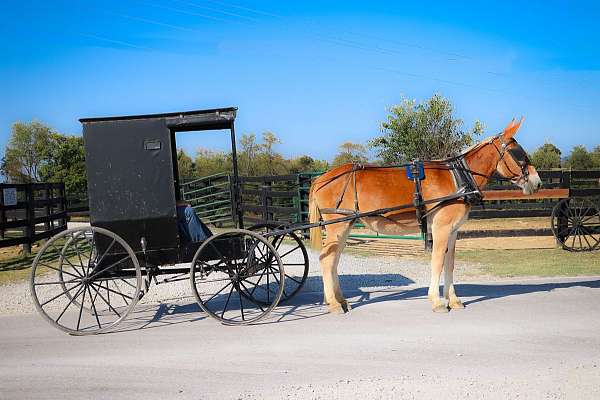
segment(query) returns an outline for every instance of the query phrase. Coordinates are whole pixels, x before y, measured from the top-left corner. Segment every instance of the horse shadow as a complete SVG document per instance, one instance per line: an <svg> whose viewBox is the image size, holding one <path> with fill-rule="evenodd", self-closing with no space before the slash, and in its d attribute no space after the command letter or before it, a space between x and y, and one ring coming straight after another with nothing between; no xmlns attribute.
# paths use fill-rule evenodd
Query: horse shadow
<svg viewBox="0 0 600 400"><path fill-rule="evenodd" d="M456 293L462 298L473 298L462 302L465 306L491 300L542 292L550 292L557 289L562 289L576 287L582 287L596 289L600 289L600 277L599 279L571 280L564 282L522 283L499 283L482 284L478 283L474 284L468 283L455 285ZM352 304L353 308L357 308L380 302L423 299L427 299L428 289L427 285L422 287L402 289L381 295L381 292L366 292L358 289L358 299Z"/></svg>

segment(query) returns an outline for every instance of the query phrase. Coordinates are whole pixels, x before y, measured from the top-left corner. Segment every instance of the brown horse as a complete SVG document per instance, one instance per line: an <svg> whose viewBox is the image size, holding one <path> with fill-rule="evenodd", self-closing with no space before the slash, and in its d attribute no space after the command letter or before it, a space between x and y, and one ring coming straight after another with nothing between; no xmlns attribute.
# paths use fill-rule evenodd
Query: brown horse
<svg viewBox="0 0 600 400"><path fill-rule="evenodd" d="M422 182L422 198L425 202L453 195L458 191L465 190L465 180L460 179L460 171L471 183L470 187L476 192L483 189L493 174L499 174L521 188L524 194L532 194L541 187L541 181L534 167L529 164L526 154L513 137L521 125L522 119L516 124L513 119L501 134L487 139L469 148L460 156L452 159L425 162L425 178ZM415 182L407 177L405 167L382 167L347 164L331 170L317 178L311 186L309 204L310 222L329 221L360 212L413 204ZM425 205L423 210L433 237L433 246L431 260L431 279L428 294L434 312L465 308L454 291L453 280L455 245L458 229L467 220L471 205L464 197ZM337 266L353 221L325 225L326 237L323 244L321 228L311 228L311 242L314 248L321 248L320 263L323 276L324 298L331 312L347 312L350 308L342 293L338 279ZM380 215L364 217L360 220L371 229L383 234L403 234L420 231L415 207L395 210ZM441 301L439 290L440 275L445 266L444 296L448 303Z"/></svg>

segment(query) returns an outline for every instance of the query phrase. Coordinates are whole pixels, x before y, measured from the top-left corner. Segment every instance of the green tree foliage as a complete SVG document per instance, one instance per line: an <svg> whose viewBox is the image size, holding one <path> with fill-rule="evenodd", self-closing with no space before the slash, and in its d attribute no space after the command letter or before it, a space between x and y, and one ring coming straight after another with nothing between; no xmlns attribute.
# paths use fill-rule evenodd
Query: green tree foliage
<svg viewBox="0 0 600 400"><path fill-rule="evenodd" d="M594 166L594 162L592 156L583 145L574 146L574 147L565 162L565 167L573 169L580 170L592 169Z"/></svg>
<svg viewBox="0 0 600 400"><path fill-rule="evenodd" d="M561 151L557 147L550 143L545 143L533 152L531 156L531 162L536 169L546 169L561 168Z"/></svg>
<svg viewBox="0 0 600 400"><path fill-rule="evenodd" d="M254 176L256 168L256 159L257 155L260 151L260 145L256 143L256 138L255 134L252 133L248 134L243 134L240 139L241 152L238 156L238 163L240 170L240 174L248 176Z"/></svg>
<svg viewBox="0 0 600 400"><path fill-rule="evenodd" d="M255 134L251 133L242 135L239 142L238 161L240 175L250 176L273 175L307 172L324 171L328 169L329 165L325 160L316 160L306 155L288 160L275 150L276 145L283 143L273 132L265 132L262 136L262 143L257 142ZM201 148L196 155L194 165L194 177L201 177L221 172L232 172L232 153L214 152ZM182 169L180 166L180 178Z"/></svg>
<svg viewBox="0 0 600 400"><path fill-rule="evenodd" d="M598 169L600 169L600 145L596 145L590 154L593 164L593 168Z"/></svg>
<svg viewBox="0 0 600 400"><path fill-rule="evenodd" d="M2 162L2 173L9 182L18 183L39 182L41 178L40 175L40 167L47 163L51 141L50 137L53 132L51 128L37 121L33 121L28 123L17 122L13 124L10 138L5 151L5 156Z"/></svg>
<svg viewBox="0 0 600 400"><path fill-rule="evenodd" d="M435 94L425 102L418 103L414 100L403 99L400 105L392 106L386 121L381 124L382 136L377 137L370 141L369 145L377 150L378 155L387 164L402 163L416 158L423 159L438 159L456 154L474 142L475 138L483 132L483 126L478 120L473 127L466 132L463 128L463 120L453 117L453 107L450 102L439 94Z"/></svg>
<svg viewBox="0 0 600 400"><path fill-rule="evenodd" d="M197 152L195 160L195 171L198 177L202 177L223 172L228 172L232 170L232 158L231 153L227 153L219 151L212 151L201 147Z"/></svg>
<svg viewBox="0 0 600 400"><path fill-rule="evenodd" d="M271 175L278 174L283 169L281 164L283 159L280 154L274 152L274 146L277 144L282 144L281 140L277 138L275 134L271 132L263 132L263 143L262 145L266 163L267 173Z"/></svg>
<svg viewBox="0 0 600 400"><path fill-rule="evenodd" d="M287 173L296 174L296 173L317 172L324 172L329 168L329 164L323 160L316 160L309 156L304 155L287 161L288 167Z"/></svg>
<svg viewBox="0 0 600 400"><path fill-rule="evenodd" d="M64 182L67 194L72 195L84 195L87 191L87 179L85 165L85 154L83 138L80 136L68 136L55 133L51 133L49 143L50 143L46 162L38 168L41 180L45 182Z"/></svg>
<svg viewBox="0 0 600 400"><path fill-rule="evenodd" d="M179 178L185 181L192 180L195 176L195 166L193 161L191 157L185 153L184 149L178 149L177 154L177 162L178 166Z"/></svg>
<svg viewBox="0 0 600 400"><path fill-rule="evenodd" d="M368 161L366 148L361 144L357 144L349 141L341 144L338 148L339 152L334 158L332 165L335 167L348 163L359 163L363 164Z"/></svg>

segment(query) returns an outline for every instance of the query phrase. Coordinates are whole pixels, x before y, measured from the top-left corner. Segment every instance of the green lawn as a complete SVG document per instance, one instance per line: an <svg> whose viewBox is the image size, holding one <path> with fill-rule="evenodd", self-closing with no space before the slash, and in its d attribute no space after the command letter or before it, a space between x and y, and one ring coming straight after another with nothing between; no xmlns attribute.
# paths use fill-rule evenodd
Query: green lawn
<svg viewBox="0 0 600 400"><path fill-rule="evenodd" d="M600 275L600 251L575 253L559 249L524 249L522 250L466 250L457 252L457 260L473 263L479 267L477 272L500 277L547 276Z"/></svg>

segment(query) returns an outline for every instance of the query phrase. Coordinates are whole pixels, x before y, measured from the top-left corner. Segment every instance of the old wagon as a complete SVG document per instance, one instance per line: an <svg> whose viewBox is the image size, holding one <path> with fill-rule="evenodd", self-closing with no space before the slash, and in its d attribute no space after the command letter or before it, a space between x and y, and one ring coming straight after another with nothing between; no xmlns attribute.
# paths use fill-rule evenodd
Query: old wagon
<svg viewBox="0 0 600 400"><path fill-rule="evenodd" d="M67 333L79 335L100 333L111 330L128 316L153 284L189 280L192 292L201 308L210 316L228 325L248 324L261 320L283 299L287 299L296 294L304 282L308 268L308 257L302 241L291 230L270 232L278 226L262 225L245 230L239 207L239 185L234 124L237 108L223 108L197 111L161 114L81 119L85 146L90 214L90 225L64 231L51 238L40 250L32 264L31 291L36 308L48 322ZM181 205L177 160L176 133L184 131L202 132L209 130L223 130L228 133L231 143L232 184L231 205L236 229L211 235L201 240L191 240L184 231L178 209ZM301 268L305 272L286 281L285 263Z"/></svg>

